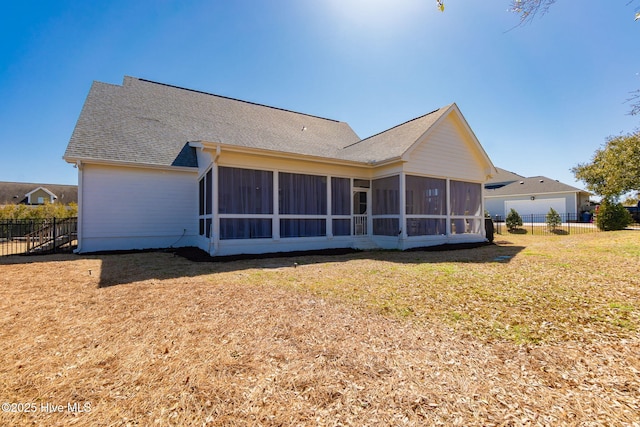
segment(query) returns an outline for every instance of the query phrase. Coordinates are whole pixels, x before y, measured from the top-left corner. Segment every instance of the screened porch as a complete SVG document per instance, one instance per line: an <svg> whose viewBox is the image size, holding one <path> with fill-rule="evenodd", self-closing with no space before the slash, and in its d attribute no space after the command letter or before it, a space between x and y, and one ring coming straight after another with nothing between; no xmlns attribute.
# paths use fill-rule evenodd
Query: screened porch
<svg viewBox="0 0 640 427"><path fill-rule="evenodd" d="M199 209L198 216L200 236L217 242L264 239L275 241L295 239L344 239L368 237L372 238L412 240L460 235L483 235L482 184L449 179L400 173L382 177L366 178L297 173L279 170L239 168L215 164L199 178Z"/></svg>

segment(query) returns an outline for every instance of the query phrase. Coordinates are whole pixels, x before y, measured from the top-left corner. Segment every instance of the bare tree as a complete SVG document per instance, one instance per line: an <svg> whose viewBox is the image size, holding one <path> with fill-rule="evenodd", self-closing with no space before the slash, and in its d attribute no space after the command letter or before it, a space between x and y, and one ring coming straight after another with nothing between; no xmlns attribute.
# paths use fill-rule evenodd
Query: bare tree
<svg viewBox="0 0 640 427"><path fill-rule="evenodd" d="M534 20L537 16L541 16L547 13L549 9L557 0L511 0L509 11L518 14L520 17L520 22L514 28ZM640 90L637 90L630 93L631 95L626 101L631 107L629 114L632 115L640 115ZM436 0L437 6L439 10L444 11L444 0ZM640 7L635 7L635 21L640 21ZM627 6L636 1L637 0L628 0Z"/></svg>
<svg viewBox="0 0 640 427"><path fill-rule="evenodd" d="M538 15L544 15L555 2L555 0L513 0L511 2L510 11L520 15L520 24L530 22Z"/></svg>
<svg viewBox="0 0 640 427"><path fill-rule="evenodd" d="M520 25L532 21L536 16L545 14L556 1L557 0L511 0L510 6L509 10L519 15L520 17ZM444 11L444 0L436 0L437 6L439 10ZM635 8L635 21L640 20L640 7ZM635 0L628 0L627 5L635 2Z"/></svg>

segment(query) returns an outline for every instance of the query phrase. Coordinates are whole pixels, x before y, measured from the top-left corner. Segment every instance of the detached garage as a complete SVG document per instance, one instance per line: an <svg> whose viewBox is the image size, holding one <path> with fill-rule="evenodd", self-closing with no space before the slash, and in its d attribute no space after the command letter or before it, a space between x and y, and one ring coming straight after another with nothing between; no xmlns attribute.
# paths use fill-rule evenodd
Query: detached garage
<svg viewBox="0 0 640 427"><path fill-rule="evenodd" d="M563 197L561 198L551 198L528 200L506 200L504 203L504 218L509 213L511 209L515 209L522 217L534 215L534 220L543 221L541 214L546 214L552 208L561 215L567 214L566 206L568 201Z"/></svg>
<svg viewBox="0 0 640 427"><path fill-rule="evenodd" d="M484 194L485 208L492 217L499 216L505 218L512 207L527 221L531 221L531 217L525 218L527 216L535 215L534 221L544 222L544 216L552 208L567 220L578 220L581 213L589 204L590 193L549 178L542 176L526 178L503 169L497 168L498 174L490 181L485 184Z"/></svg>

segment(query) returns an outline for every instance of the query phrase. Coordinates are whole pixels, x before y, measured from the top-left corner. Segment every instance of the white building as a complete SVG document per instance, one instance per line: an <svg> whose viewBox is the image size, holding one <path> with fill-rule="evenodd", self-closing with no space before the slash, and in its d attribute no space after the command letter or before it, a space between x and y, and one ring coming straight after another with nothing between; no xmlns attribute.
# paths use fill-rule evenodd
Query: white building
<svg viewBox="0 0 640 427"><path fill-rule="evenodd" d="M122 86L95 82L91 88L63 159L78 166L79 180L78 252L196 246L214 255L340 248L391 248L404 249L448 243L485 242L482 193L484 183L496 170L455 103L365 139L360 139L346 123L126 76Z"/></svg>

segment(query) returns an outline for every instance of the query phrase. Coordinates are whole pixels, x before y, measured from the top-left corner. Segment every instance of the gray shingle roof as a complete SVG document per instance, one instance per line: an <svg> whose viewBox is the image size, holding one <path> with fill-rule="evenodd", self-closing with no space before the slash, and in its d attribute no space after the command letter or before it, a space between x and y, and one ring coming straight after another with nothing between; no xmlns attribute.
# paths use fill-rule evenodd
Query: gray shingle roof
<svg viewBox="0 0 640 427"><path fill-rule="evenodd" d="M506 184L517 181L521 180L525 177L510 171L500 168L496 167L497 173L490 179L484 185L499 184Z"/></svg>
<svg viewBox="0 0 640 427"><path fill-rule="evenodd" d="M399 125L383 132L357 142L346 147L341 154L343 158L372 163L383 161L399 157L411 147L442 115L448 111L449 106L447 106Z"/></svg>
<svg viewBox="0 0 640 427"><path fill-rule="evenodd" d="M561 193L570 192L574 193L578 192L583 193L588 193L585 191L577 188L547 177L540 176L523 178L499 188L493 189L485 189L484 192L485 197L515 196L518 195L533 195L545 193Z"/></svg>
<svg viewBox="0 0 640 427"><path fill-rule="evenodd" d="M205 141L243 147L368 163L374 163L399 157L449 109L443 108L361 141L347 123L248 102L126 76L122 86L98 82L94 82L88 95L64 156L67 161L91 160L139 163L154 165L197 167L195 151L186 144L191 141Z"/></svg>

